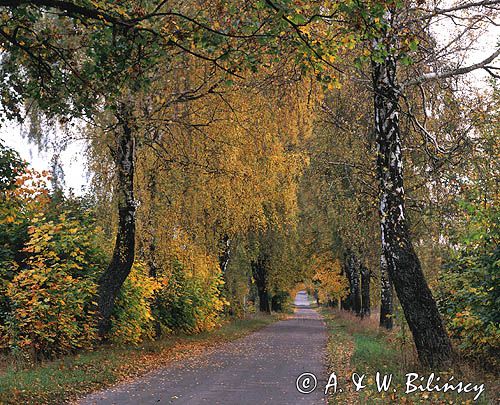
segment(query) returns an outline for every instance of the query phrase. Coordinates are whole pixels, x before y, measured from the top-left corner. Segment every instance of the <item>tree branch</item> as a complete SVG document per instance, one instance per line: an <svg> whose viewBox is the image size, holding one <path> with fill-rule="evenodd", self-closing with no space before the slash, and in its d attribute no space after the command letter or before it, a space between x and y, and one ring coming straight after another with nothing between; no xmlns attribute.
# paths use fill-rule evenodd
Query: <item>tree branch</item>
<svg viewBox="0 0 500 405"><path fill-rule="evenodd" d="M487 58L482 61L472 65L451 70L440 72L434 72L426 73L419 77L413 80L411 80L403 84L403 88L404 87L412 85L416 85L435 80L444 79L457 76L467 74L475 70L482 69L490 70L495 67L487 66L496 59L500 54L500 47L496 51Z"/></svg>
<svg viewBox="0 0 500 405"><path fill-rule="evenodd" d="M491 6L500 5L500 0L482 0L476 2L464 3L454 6L447 8L437 8L430 10L425 10L428 14L419 17L417 20L424 20L440 15L446 14L457 11L466 10L471 8L482 7L486 7ZM421 8L417 8L417 10L422 10Z"/></svg>
<svg viewBox="0 0 500 405"><path fill-rule="evenodd" d="M128 22L96 8L81 6L69 1L61 0L0 0L0 7L8 7L13 8L23 6L28 6L52 8L64 12L73 17L84 17L96 20L99 20L118 25L131 27L133 25Z"/></svg>

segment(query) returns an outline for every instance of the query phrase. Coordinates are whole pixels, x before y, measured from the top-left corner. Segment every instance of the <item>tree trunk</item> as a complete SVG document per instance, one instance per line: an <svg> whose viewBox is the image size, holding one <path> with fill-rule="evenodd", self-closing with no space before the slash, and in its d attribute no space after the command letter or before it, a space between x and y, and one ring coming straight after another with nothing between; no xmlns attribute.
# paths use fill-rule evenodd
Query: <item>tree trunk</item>
<svg viewBox="0 0 500 405"><path fill-rule="evenodd" d="M389 276L394 285L408 324L412 332L421 364L428 366L438 365L449 359L452 353L450 341L445 330L435 301L428 286L412 244L406 219L404 199L402 155L399 121L399 102L400 92L396 75L396 59L391 54L391 38L379 39L376 48L385 46L389 55L380 62L372 62L372 78L374 93L374 105L375 123L378 153L377 164L379 183L382 248L386 259Z"/></svg>
<svg viewBox="0 0 500 405"><path fill-rule="evenodd" d="M263 289L265 290L259 290L259 311L262 312L267 313L271 313L271 311L269 303L269 296L267 290Z"/></svg>
<svg viewBox="0 0 500 405"><path fill-rule="evenodd" d="M228 299L233 295L230 290L228 281L227 276L227 268L230 260L231 254L231 241L228 235L224 235L220 242L221 248L220 253L218 259L219 263L219 267L221 271L224 282L224 293ZM232 318L235 314L235 310L234 305L229 305L227 308L227 312Z"/></svg>
<svg viewBox="0 0 500 405"><path fill-rule="evenodd" d="M371 311L370 296L370 285L371 277L370 272L365 265L361 264L360 268L361 276L361 317L370 316Z"/></svg>
<svg viewBox="0 0 500 405"><path fill-rule="evenodd" d="M225 236L222 239L222 251L220 255L219 256L219 265L223 275L227 274L226 273L227 267L229 263L231 252L231 241L227 235L223 235Z"/></svg>
<svg viewBox="0 0 500 405"><path fill-rule="evenodd" d="M281 312L283 308L282 309L282 304L281 297L274 295L271 300L271 310L275 312Z"/></svg>
<svg viewBox="0 0 500 405"><path fill-rule="evenodd" d="M261 312L270 313L271 311L269 300L269 295L267 289L267 283L266 270L264 265L260 259L256 262L252 263L252 269L253 277L255 281L257 289L259 300L259 311Z"/></svg>
<svg viewBox="0 0 500 405"><path fill-rule="evenodd" d="M381 275L381 296L380 319L380 326L386 329L391 330L393 327L393 287L387 272L387 265L384 254L381 254L381 265L380 269Z"/></svg>
<svg viewBox="0 0 500 405"><path fill-rule="evenodd" d="M354 254L351 254L351 266L352 284L351 284L353 303L353 311L359 316L361 313L361 297L360 280L360 276L359 267L357 259Z"/></svg>
<svg viewBox="0 0 500 405"><path fill-rule="evenodd" d="M347 303L348 309L356 313L356 315L361 315L361 299L360 280L359 265L358 261L356 257L352 251L348 250L346 254L345 263L345 267L346 273L349 283L349 295L347 299Z"/></svg>
<svg viewBox="0 0 500 405"><path fill-rule="evenodd" d="M112 259L109 265L100 278L98 293L98 310L99 314L98 331L100 337L104 337L111 330L111 317L117 295L130 272L134 261L135 247L135 219L136 203L134 199L134 166L135 144L132 128L129 121L130 115L125 111L118 117L121 128L118 140L117 150L115 156L117 171L118 217L118 227Z"/></svg>
<svg viewBox="0 0 500 405"><path fill-rule="evenodd" d="M342 274L347 278L349 285L349 291L347 296L341 299L341 301L340 305L341 309L347 311L351 311L353 307L352 304L352 296L351 281L350 268L348 262L348 258L347 254L344 258L344 262L342 268Z"/></svg>

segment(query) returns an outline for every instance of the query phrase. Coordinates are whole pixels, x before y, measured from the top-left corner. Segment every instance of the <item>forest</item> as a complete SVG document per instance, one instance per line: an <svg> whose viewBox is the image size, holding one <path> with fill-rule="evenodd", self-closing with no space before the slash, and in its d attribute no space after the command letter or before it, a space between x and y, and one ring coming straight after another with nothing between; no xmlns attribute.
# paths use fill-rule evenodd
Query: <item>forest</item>
<svg viewBox="0 0 500 405"><path fill-rule="evenodd" d="M500 71L499 0L345 0L197 0L0 0L0 335L1 365L15 363L17 369L32 369L51 361L111 347L131 347L176 336L208 333L236 321L268 314L282 318L290 314L297 291L305 290L319 309L352 315L352 322L374 321L383 336L410 335L406 350L413 352L417 366L438 371L466 363L498 378L500 339ZM48 171L37 171L2 139L2 130L11 123L22 125L22 140L54 153ZM83 142L82 154L90 180L83 193L65 187L65 170L59 154L73 142Z"/></svg>

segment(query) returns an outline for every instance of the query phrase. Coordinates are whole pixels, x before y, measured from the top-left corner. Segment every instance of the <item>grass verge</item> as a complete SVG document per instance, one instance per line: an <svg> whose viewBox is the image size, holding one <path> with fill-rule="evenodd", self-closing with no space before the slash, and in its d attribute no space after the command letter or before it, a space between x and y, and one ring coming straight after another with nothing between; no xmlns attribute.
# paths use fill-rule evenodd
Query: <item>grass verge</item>
<svg viewBox="0 0 500 405"><path fill-rule="evenodd" d="M338 380L338 388L342 388L343 392L330 393L329 404L496 404L498 397L498 379L482 370L476 370L465 364L456 364L452 369L442 371L427 370L418 365L416 356L408 334L400 330L389 333L379 329L375 317L363 320L342 311L322 309L321 312L325 319L329 333L328 350L329 371L336 373ZM478 392L460 393L456 391L440 392L417 389L413 392L406 393L407 373L418 373L418 379L411 383L417 387L422 384L425 388L428 378L433 371L435 372L435 379L428 387L442 386L453 376L453 380L449 383L455 385L460 381L474 385L484 384L484 391L475 402L474 397ZM384 375L392 376L391 384L387 390L378 391L376 375L379 371L382 379ZM353 373L364 375L363 382L364 388L356 392L352 377ZM436 382L437 376L441 379Z"/></svg>
<svg viewBox="0 0 500 405"><path fill-rule="evenodd" d="M142 375L146 372L215 347L221 343L237 339L257 330L277 320L278 316L267 316L257 315L250 318L232 321L215 330L192 335L173 335L158 341L147 342L141 345L132 347L102 346L95 350L61 358L57 360L38 364L31 368L19 368L12 364L0 371L0 404L59 404L70 401L91 392L124 380Z"/></svg>

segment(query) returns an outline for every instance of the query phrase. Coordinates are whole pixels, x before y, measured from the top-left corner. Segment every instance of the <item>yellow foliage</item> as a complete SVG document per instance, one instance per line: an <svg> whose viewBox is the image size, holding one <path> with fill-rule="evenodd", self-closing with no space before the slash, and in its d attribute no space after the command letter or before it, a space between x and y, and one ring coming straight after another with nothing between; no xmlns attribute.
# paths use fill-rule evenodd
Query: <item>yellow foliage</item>
<svg viewBox="0 0 500 405"><path fill-rule="evenodd" d="M29 238L24 251L28 256L26 268L20 269L13 263L13 271L15 275L11 281L6 283L5 293L10 303L11 310L4 333L3 342L13 350L17 350L30 356L45 357L71 352L72 350L88 346L95 337L94 323L95 315L91 309L97 286L93 278L94 275L90 269L96 264L87 262L88 258L81 254L74 255L70 258L63 258L74 245L91 246L92 237L86 235L78 236L70 232L70 228L75 227L76 221L70 220L63 224L57 225L50 221L46 222L44 216L37 216L28 230ZM82 276L79 271L86 266L88 274Z"/></svg>
<svg viewBox="0 0 500 405"><path fill-rule="evenodd" d="M136 344L147 338L151 338L153 334L153 323L154 319L151 308L151 304L155 293L161 288L161 284L156 280L148 275L146 267L140 262L136 262L133 267L132 270L121 289L120 293L115 305L113 324L111 335L112 340L119 343L129 343Z"/></svg>
<svg viewBox="0 0 500 405"><path fill-rule="evenodd" d="M340 261L337 259L333 259L328 255L324 255L319 257L315 257L313 266L315 270L315 274L313 280L319 282L318 291L318 296L321 302L326 302L330 300L335 300L343 298L347 295L348 281L342 274Z"/></svg>

